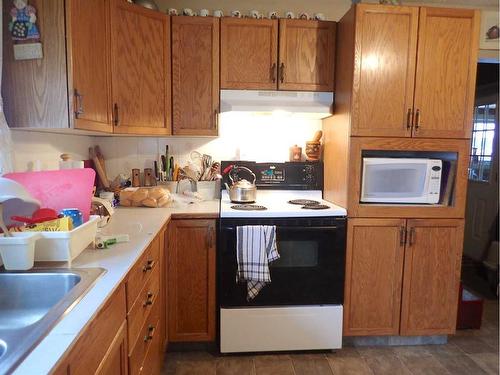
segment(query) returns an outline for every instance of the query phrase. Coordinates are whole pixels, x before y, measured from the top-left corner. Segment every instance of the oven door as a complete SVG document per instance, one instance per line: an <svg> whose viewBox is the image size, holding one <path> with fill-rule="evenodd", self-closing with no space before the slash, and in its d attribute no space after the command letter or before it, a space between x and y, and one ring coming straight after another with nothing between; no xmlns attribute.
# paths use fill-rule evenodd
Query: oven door
<svg viewBox="0 0 500 375"><path fill-rule="evenodd" d="M265 286L254 300L247 301L247 295L246 282L236 282L237 269L236 250L236 224L226 226L222 221L220 230L218 256L219 260L219 303L221 307L266 306L295 305L343 304L345 249L345 219L335 220L327 225L288 225L281 223L277 225L277 247L280 255L280 259L270 264L271 283ZM273 223L257 223L264 225Z"/></svg>

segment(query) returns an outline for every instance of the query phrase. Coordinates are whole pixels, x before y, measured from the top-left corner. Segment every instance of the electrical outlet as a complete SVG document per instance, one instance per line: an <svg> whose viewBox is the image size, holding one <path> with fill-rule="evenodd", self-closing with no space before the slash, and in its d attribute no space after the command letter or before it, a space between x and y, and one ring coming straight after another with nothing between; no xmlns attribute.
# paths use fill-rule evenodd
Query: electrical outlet
<svg viewBox="0 0 500 375"><path fill-rule="evenodd" d="M42 43L30 43L28 44L14 44L14 60L22 60L43 59Z"/></svg>

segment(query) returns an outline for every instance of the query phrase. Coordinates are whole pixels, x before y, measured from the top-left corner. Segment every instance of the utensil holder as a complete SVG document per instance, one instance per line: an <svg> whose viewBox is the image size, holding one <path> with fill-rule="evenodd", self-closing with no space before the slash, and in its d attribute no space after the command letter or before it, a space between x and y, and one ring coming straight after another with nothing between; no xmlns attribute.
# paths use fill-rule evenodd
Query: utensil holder
<svg viewBox="0 0 500 375"><path fill-rule="evenodd" d="M36 232L15 232L12 237L7 237L3 235L0 238L0 253L5 269L10 270L28 270L32 268L34 264L35 252L35 245L37 240L42 237L40 233Z"/></svg>

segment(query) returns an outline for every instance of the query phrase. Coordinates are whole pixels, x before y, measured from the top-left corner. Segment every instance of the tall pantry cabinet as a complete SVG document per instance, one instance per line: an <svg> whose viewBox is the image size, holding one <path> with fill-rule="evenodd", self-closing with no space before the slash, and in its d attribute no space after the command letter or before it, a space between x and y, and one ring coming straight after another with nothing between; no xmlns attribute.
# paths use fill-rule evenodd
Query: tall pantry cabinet
<svg viewBox="0 0 500 375"><path fill-rule="evenodd" d="M347 242L344 314L344 336L402 335L406 336L452 334L455 330L463 235L467 175L475 84L479 26L479 12L475 10L365 4L355 4L338 23L334 115L324 121L325 199L347 208L349 219ZM416 157L443 157L452 159L455 175L451 199L435 205L407 205L363 204L360 200L363 157L377 155L396 156L401 155Z"/></svg>

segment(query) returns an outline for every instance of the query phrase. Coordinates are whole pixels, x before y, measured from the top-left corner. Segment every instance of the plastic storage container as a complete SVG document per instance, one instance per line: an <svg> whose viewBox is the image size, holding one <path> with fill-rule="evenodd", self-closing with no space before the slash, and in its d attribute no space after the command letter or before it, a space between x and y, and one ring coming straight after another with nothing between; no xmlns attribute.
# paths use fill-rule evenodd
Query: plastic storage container
<svg viewBox="0 0 500 375"><path fill-rule="evenodd" d="M0 236L0 253L5 269L10 270L28 270L32 268L34 264L35 245L43 235L37 232L15 232L12 237L7 237L3 235Z"/></svg>
<svg viewBox="0 0 500 375"><path fill-rule="evenodd" d="M88 221L68 232L40 232L41 238L37 241L35 250L35 261L67 261L71 268L71 261L76 257L96 239L97 227L100 217L96 215L91 215Z"/></svg>
<svg viewBox="0 0 500 375"><path fill-rule="evenodd" d="M483 298L476 296L464 288L462 284L460 284L459 297L457 317L457 329L480 329L482 320L483 304Z"/></svg>

